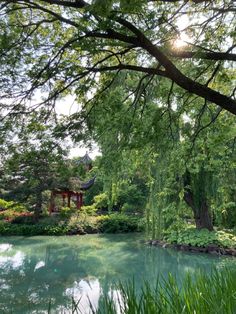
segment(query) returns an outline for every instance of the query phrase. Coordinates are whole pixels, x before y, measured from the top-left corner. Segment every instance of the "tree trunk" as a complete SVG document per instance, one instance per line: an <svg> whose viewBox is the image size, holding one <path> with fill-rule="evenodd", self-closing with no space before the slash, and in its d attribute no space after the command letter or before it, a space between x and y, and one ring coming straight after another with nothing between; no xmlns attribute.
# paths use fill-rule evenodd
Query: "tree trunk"
<svg viewBox="0 0 236 314"><path fill-rule="evenodd" d="M189 189L186 189L184 195L184 199L187 204L192 208L197 229L202 229L204 228L210 230L208 231L213 231L213 227L212 218L210 214L209 209L207 202L205 198L201 199L200 206L198 207L195 206L193 194Z"/></svg>
<svg viewBox="0 0 236 314"><path fill-rule="evenodd" d="M42 192L41 190L39 191L37 191L36 197L36 201L34 213L35 221L37 222L39 219L39 217L42 211L42 205L43 201Z"/></svg>
<svg viewBox="0 0 236 314"><path fill-rule="evenodd" d="M212 218L209 212L209 209L206 200L204 200L201 202L201 206L197 211L196 209L194 213L196 225L197 229L201 229L205 228L209 230L209 231L213 231L213 227Z"/></svg>

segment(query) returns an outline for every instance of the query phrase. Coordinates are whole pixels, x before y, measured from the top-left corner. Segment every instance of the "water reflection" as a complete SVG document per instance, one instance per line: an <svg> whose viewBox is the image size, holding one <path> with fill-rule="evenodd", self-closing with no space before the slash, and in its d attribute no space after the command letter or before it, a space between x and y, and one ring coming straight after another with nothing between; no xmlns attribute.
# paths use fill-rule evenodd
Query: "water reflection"
<svg viewBox="0 0 236 314"><path fill-rule="evenodd" d="M79 306L81 313L85 313L89 312L89 305L93 307L95 310L98 306L98 304L101 292L102 292L102 288L98 279L96 278L86 278L88 279L83 279L78 282L76 280L71 288L67 288L64 294L72 298L73 297L74 302L79 302Z"/></svg>
<svg viewBox="0 0 236 314"><path fill-rule="evenodd" d="M10 250L12 247L12 245L8 243L3 243L1 244L0 245L0 253Z"/></svg>
<svg viewBox="0 0 236 314"><path fill-rule="evenodd" d="M197 270L210 271L213 266L218 268L232 264L236 264L235 260L231 258L222 258L199 254L186 253L154 247L150 247L140 242L142 235L98 235L63 237L38 237L26 238L20 237L0 238L0 303L1 313L47 313L50 306L52 313L70 313L72 296L75 302L79 302L83 313L86 313L88 306L88 297L95 309L98 304L101 292L108 293L119 299L119 292L114 293L114 285L120 281L134 280L139 287L144 279L154 284L159 276L167 276L168 272L172 272L180 280L187 271L193 273Z"/></svg>

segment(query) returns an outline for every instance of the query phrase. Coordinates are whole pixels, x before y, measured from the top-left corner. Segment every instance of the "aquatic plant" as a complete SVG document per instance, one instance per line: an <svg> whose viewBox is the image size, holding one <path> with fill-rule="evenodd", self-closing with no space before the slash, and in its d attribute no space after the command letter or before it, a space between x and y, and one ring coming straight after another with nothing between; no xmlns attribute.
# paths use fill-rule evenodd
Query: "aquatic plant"
<svg viewBox="0 0 236 314"><path fill-rule="evenodd" d="M193 276L189 274L185 277L181 283L177 282L176 278L170 274L167 279L159 279L154 287L148 282L144 283L141 291L136 290L135 282L121 283L113 289L113 293L108 293L101 296L99 301L98 308L93 308L91 300L89 303L91 313L96 314L154 314L158 313L169 314L178 314L182 313L187 314L206 314L231 314L236 313L236 270L215 270L209 275L200 272ZM74 313L81 313L78 301L73 308Z"/></svg>

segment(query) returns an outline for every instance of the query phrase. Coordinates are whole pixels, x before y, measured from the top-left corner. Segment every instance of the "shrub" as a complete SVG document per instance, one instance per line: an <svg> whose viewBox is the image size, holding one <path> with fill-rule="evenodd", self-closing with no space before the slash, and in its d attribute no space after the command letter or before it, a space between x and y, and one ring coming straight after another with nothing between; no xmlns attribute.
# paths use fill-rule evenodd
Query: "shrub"
<svg viewBox="0 0 236 314"><path fill-rule="evenodd" d="M122 207L121 208L121 212L123 213L130 214L140 212L140 211L134 204L128 203L124 203Z"/></svg>
<svg viewBox="0 0 236 314"><path fill-rule="evenodd" d="M47 217L40 219L37 223L32 219L34 218L29 216L15 218L13 224L12 222L0 221L0 235L21 235L25 236L44 235L55 235L78 234L93 233L104 232L108 233L137 232L144 230L144 221L136 217L132 217L122 214L115 214L103 216L91 216L86 213L81 212L78 214L72 214L66 221L59 218L59 216L53 217Z"/></svg>
<svg viewBox="0 0 236 314"><path fill-rule="evenodd" d="M98 225L98 229L102 232L107 233L112 233L131 232L138 232L143 230L144 229L141 223L140 222L140 218L128 216L123 214L121 214L115 213L117 214L113 214L99 217Z"/></svg>
<svg viewBox="0 0 236 314"><path fill-rule="evenodd" d="M21 218L20 217L30 216L33 214L29 212L19 212L12 209L10 209L0 212L0 220L10 221L14 221L19 218L20 221Z"/></svg>
<svg viewBox="0 0 236 314"><path fill-rule="evenodd" d="M171 243L184 244L194 246L205 247L209 245L216 245L222 247L236 248L236 237L234 234L227 232L220 230L222 231L211 231L211 232L206 229L197 230L192 226L191 226L184 230L174 231L173 231L165 235L165 240L166 240Z"/></svg>
<svg viewBox="0 0 236 314"><path fill-rule="evenodd" d="M25 206L22 205L12 201L5 201L4 199L0 199L0 211L1 211L5 210L4 211L9 209L10 211L10 209L16 212L23 212L27 211Z"/></svg>
<svg viewBox="0 0 236 314"><path fill-rule="evenodd" d="M13 224L34 224L35 222L35 218L33 214L34 213L28 212L24 212L26 213L20 213L20 215L13 218L11 221Z"/></svg>
<svg viewBox="0 0 236 314"><path fill-rule="evenodd" d="M93 205L83 206L81 207L81 211L84 213L91 215L95 214L97 210L94 204Z"/></svg>
<svg viewBox="0 0 236 314"><path fill-rule="evenodd" d="M12 202L8 202L2 199L0 199L0 209L1 211L4 210L8 209L10 204L10 203L14 203Z"/></svg>
<svg viewBox="0 0 236 314"><path fill-rule="evenodd" d="M78 215L73 215L70 219L68 223L68 227L70 235L71 234L79 234L92 233L96 233L98 232L97 223L97 217L91 216L89 216L83 213L82 213Z"/></svg>
<svg viewBox="0 0 236 314"><path fill-rule="evenodd" d="M61 219L62 218L58 215L54 215L50 216L44 216L40 218L40 223L44 225L55 225L60 223Z"/></svg>
<svg viewBox="0 0 236 314"><path fill-rule="evenodd" d="M97 210L98 209L107 209L108 207L108 197L106 193L102 193L100 194L95 196L94 199L94 204Z"/></svg>
<svg viewBox="0 0 236 314"><path fill-rule="evenodd" d="M68 233L68 227L63 225L51 225L36 224L32 225L22 224L16 224L6 223L0 222L0 235L16 235L25 236L46 235L64 235Z"/></svg>
<svg viewBox="0 0 236 314"><path fill-rule="evenodd" d="M75 211L75 209L68 207L63 207L59 209L61 210L60 211L59 214L60 212L60 217L63 218L67 218L71 216Z"/></svg>

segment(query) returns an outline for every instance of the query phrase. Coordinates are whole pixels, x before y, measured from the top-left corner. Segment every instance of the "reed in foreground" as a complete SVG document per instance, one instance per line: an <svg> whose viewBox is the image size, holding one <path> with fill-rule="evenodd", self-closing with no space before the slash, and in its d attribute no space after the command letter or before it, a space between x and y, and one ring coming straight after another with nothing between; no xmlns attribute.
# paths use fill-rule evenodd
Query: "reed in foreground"
<svg viewBox="0 0 236 314"><path fill-rule="evenodd" d="M110 294L100 296L98 308L94 309L90 302L91 313L96 314L155 314L159 313L168 314L182 313L195 314L232 314L236 313L236 270L215 271L208 275L201 273L194 276L187 275L181 284L177 284L176 279L171 275L165 280L158 280L156 286L152 288L149 283L145 283L140 291L137 290L134 283L119 284ZM74 309L75 313L81 312L78 305L78 309Z"/></svg>

